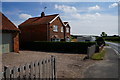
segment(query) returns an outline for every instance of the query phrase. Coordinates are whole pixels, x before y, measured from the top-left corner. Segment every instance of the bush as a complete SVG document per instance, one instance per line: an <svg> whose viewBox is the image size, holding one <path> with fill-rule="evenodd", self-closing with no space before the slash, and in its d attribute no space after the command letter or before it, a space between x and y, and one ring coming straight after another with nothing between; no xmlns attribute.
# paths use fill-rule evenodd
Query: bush
<svg viewBox="0 0 120 80"><path fill-rule="evenodd" d="M104 45L105 47L105 42L103 38L104 37L98 37L96 40L98 46Z"/></svg>
<svg viewBox="0 0 120 80"><path fill-rule="evenodd" d="M110 37L109 35L108 37L104 37L105 40L107 41L116 42L120 42L120 37L118 37L114 36L116 37L112 36Z"/></svg>
<svg viewBox="0 0 120 80"><path fill-rule="evenodd" d="M94 42L32 42L28 43L22 43L20 46L21 49L24 49L38 51L43 51L58 52L62 52L77 53L83 53L83 54L87 53L87 48L91 46L92 45L97 44Z"/></svg>
<svg viewBox="0 0 120 80"><path fill-rule="evenodd" d="M96 51L94 52L99 52L99 45L96 45Z"/></svg>

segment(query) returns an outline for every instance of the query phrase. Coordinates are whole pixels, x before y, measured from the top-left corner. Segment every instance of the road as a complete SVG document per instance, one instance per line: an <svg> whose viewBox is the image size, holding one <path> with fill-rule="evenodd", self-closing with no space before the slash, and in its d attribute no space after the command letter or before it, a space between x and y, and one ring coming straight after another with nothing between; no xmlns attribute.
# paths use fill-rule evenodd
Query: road
<svg viewBox="0 0 120 80"><path fill-rule="evenodd" d="M100 61L98 61L92 65L88 67L84 73L84 77L87 78L114 78L110 80L119 80L120 75L118 74L120 73L119 70L120 72L119 68L118 64L119 66L119 61L120 59L118 59L118 55L116 55L116 51L113 50L113 48L117 50L118 50L118 46L117 48L118 45L114 44L111 44L109 43L111 47L108 46L105 48L106 52L104 59Z"/></svg>
<svg viewBox="0 0 120 80"><path fill-rule="evenodd" d="M116 53L120 58L120 43L107 42L104 43L109 44L110 47L116 51Z"/></svg>

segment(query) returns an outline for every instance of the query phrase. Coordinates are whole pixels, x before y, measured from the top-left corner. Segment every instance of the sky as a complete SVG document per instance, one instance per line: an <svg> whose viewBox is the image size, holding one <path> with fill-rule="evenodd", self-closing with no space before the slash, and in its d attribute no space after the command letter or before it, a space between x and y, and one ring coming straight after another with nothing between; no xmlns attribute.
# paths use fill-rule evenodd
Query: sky
<svg viewBox="0 0 120 80"><path fill-rule="evenodd" d="M88 35L99 35L103 32L105 32L109 35L113 35L118 34L118 3L116 2L2 2L2 11L5 15L6 16L17 26L29 18L34 17L39 17L42 11L44 11L46 15L59 14L62 21L68 21L71 27L71 34ZM45 10L45 12L44 10L44 7L48 7Z"/></svg>

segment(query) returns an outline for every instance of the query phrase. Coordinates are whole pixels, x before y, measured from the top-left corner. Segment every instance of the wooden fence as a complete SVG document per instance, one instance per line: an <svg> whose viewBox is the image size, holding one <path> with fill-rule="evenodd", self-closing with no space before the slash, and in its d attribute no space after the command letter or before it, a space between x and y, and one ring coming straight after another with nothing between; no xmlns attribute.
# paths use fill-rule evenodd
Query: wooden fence
<svg viewBox="0 0 120 80"><path fill-rule="evenodd" d="M88 47L88 51L87 52L88 58L89 58L94 54L96 49L96 45L91 45L93 46Z"/></svg>
<svg viewBox="0 0 120 80"><path fill-rule="evenodd" d="M19 80L23 80L21 79L27 80L25 79L30 80L37 80L35 79L40 80L56 80L56 71L55 62L55 58L56 57L52 56L48 59L46 59L34 62L28 63L24 65L17 67L10 68L8 67L4 67L3 78L3 80L9 80L13 79L14 80L14 79Z"/></svg>

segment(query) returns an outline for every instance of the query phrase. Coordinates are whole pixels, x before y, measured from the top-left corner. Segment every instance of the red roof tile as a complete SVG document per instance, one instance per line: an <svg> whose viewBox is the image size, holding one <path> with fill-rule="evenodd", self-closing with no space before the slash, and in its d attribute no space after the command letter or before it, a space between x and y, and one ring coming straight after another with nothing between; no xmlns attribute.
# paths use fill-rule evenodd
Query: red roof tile
<svg viewBox="0 0 120 80"><path fill-rule="evenodd" d="M16 31L20 31L8 18L3 14L0 12L0 22L1 20L0 25L0 30L4 30L8 31L11 30L12 32L12 30ZM2 23L1 24L1 22L2 22Z"/></svg>
<svg viewBox="0 0 120 80"><path fill-rule="evenodd" d="M53 20L54 18L58 16L58 14L53 14L55 15L50 15L42 17L38 17L30 18L18 26L32 25L37 24L46 24Z"/></svg>

